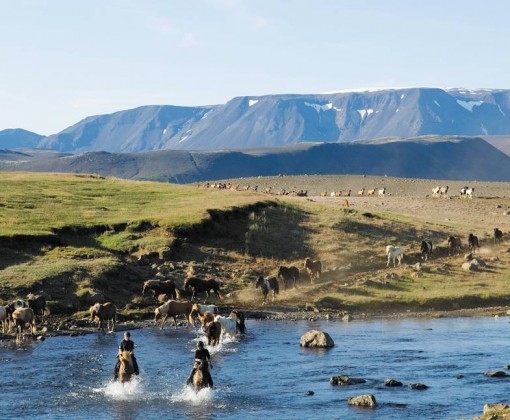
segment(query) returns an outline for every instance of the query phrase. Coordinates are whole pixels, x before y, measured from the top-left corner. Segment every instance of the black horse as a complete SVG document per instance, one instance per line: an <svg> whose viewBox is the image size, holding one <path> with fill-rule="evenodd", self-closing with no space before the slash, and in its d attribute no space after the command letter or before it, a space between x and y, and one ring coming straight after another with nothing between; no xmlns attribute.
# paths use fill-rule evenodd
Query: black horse
<svg viewBox="0 0 510 420"><path fill-rule="evenodd" d="M191 299L192 301L198 293L206 293L205 303L209 297L209 292L213 291L222 301L222 294L221 296L220 286L219 282L214 279L201 279L197 277L188 277L184 283L184 289L192 288L193 292Z"/></svg>
<svg viewBox="0 0 510 420"><path fill-rule="evenodd" d="M432 242L428 240L423 240L421 243L421 249L420 247L421 255L421 256L425 261L429 259L432 253L433 245L432 247Z"/></svg>
<svg viewBox="0 0 510 420"><path fill-rule="evenodd" d="M266 304L268 294L272 289L273 293L273 301L275 300L275 296L279 293L279 286L277 277L272 276L264 278L263 276L259 276L255 286L256 288L260 287L262 291L264 300L262 301Z"/></svg>
<svg viewBox="0 0 510 420"><path fill-rule="evenodd" d="M215 321L212 321L205 324L203 329L206 337L208 341L208 345L210 346L214 346L218 344L219 344L221 335L221 326L219 322Z"/></svg>
<svg viewBox="0 0 510 420"><path fill-rule="evenodd" d="M231 318L235 320L236 322L236 332L243 334L245 334L246 333L245 316L243 312L238 310L232 310L229 316Z"/></svg>
<svg viewBox="0 0 510 420"><path fill-rule="evenodd" d="M473 252L480 248L479 243L478 237L470 233L468 237L468 247L470 252Z"/></svg>
<svg viewBox="0 0 510 420"><path fill-rule="evenodd" d="M296 283L300 275L300 272L298 268L294 266L286 267L288 266L280 266L277 275L278 279L282 278L284 285L285 289L287 288L287 284L288 280L293 282L293 287L296 287Z"/></svg>

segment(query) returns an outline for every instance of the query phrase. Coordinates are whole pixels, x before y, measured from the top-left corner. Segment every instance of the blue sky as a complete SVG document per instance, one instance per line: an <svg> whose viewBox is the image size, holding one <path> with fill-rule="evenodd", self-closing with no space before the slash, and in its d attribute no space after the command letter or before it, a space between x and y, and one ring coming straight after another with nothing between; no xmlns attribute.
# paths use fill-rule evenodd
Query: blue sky
<svg viewBox="0 0 510 420"><path fill-rule="evenodd" d="M225 103L234 97L286 93L319 93L367 88L418 87L510 88L509 23L510 2L503 0L203 0L0 0L0 129L21 128L47 135L58 132L86 117L152 104L193 106Z"/></svg>

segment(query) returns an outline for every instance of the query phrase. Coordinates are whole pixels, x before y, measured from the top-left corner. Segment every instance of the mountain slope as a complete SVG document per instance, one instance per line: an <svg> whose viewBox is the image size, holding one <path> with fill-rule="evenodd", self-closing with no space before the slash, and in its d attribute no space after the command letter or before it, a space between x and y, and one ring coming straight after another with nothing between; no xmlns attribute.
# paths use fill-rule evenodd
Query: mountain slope
<svg viewBox="0 0 510 420"><path fill-rule="evenodd" d="M188 183L212 180L255 176L320 174L325 175L357 174L366 175L385 175L398 177L490 181L510 181L510 157L479 138L450 137L420 137L403 140L384 140L343 143L305 143L278 148L253 149L230 151L193 151L171 150L118 154L103 152L88 152L76 155L38 150L0 153L0 170L21 171L88 173L131 179L167 181L177 183Z"/></svg>
<svg viewBox="0 0 510 420"><path fill-rule="evenodd" d="M69 152L97 151L120 152L135 152L166 149L185 150L211 150L274 147L306 142L344 142L385 137L399 137L403 138L430 135L492 136L510 134L510 90L484 90L470 91L458 89L410 88L360 92L343 92L327 94L293 95L289 94L234 98L226 104L202 107L156 106L145 106L112 114L89 117L59 133L46 137L39 142L37 147Z"/></svg>
<svg viewBox="0 0 510 420"><path fill-rule="evenodd" d="M22 129L8 129L0 131L0 149L27 148L33 148L38 147L39 142L44 138L44 136Z"/></svg>

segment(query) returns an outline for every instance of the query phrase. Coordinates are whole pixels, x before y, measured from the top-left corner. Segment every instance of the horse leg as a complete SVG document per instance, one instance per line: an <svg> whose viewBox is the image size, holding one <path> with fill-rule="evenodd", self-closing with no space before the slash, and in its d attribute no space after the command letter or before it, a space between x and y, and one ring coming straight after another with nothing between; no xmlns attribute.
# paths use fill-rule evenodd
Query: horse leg
<svg viewBox="0 0 510 420"><path fill-rule="evenodd" d="M165 315L162 320L162 322L160 328L162 331L163 327L163 326L168 316L168 314L165 314Z"/></svg>
<svg viewBox="0 0 510 420"><path fill-rule="evenodd" d="M175 328L175 329L179 328L177 326L177 322L176 315L173 315L173 317Z"/></svg>
<svg viewBox="0 0 510 420"><path fill-rule="evenodd" d="M209 298L209 292L207 289L206 291L205 294L206 292L206 297L204 301L204 305L206 303L208 298Z"/></svg>

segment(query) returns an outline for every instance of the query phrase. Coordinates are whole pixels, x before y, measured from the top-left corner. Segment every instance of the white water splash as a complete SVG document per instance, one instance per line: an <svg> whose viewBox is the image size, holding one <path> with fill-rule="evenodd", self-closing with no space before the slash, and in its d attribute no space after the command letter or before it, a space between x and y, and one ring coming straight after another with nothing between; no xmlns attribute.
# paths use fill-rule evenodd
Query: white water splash
<svg viewBox="0 0 510 420"><path fill-rule="evenodd" d="M113 398L119 400L131 400L144 395L144 388L139 378L135 377L129 382L123 383L116 381L112 381L107 384L105 388L101 389L105 395Z"/></svg>
<svg viewBox="0 0 510 420"><path fill-rule="evenodd" d="M170 399L174 402L189 402L195 405L200 405L213 399L215 391L210 388L204 388L197 392L190 386L185 385L179 392L175 394L171 395Z"/></svg>

